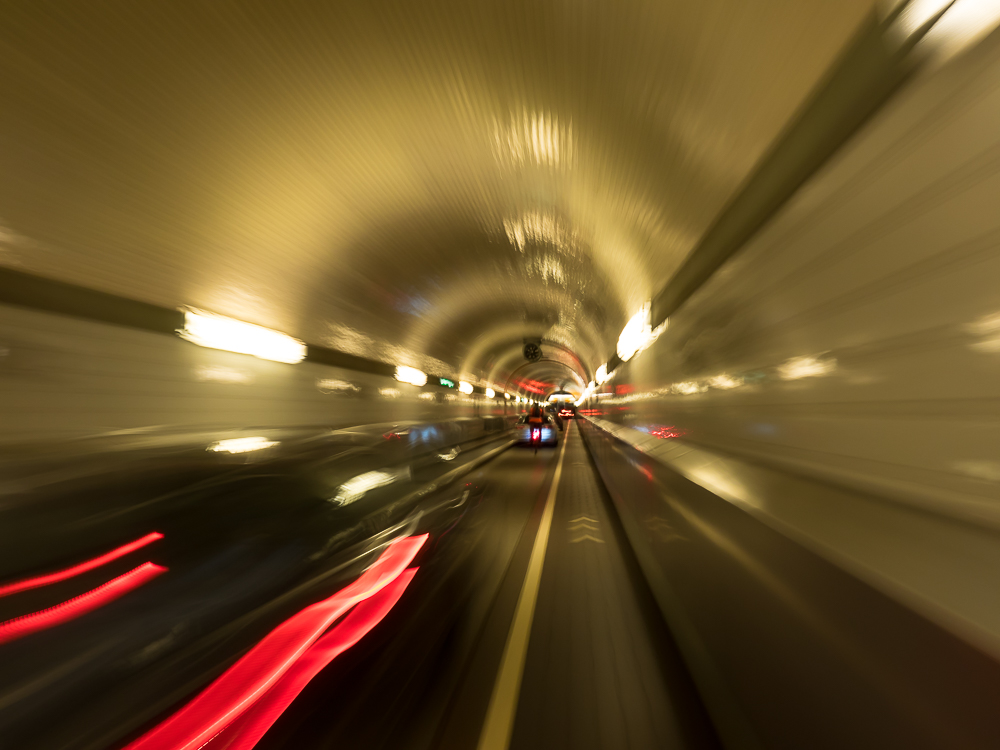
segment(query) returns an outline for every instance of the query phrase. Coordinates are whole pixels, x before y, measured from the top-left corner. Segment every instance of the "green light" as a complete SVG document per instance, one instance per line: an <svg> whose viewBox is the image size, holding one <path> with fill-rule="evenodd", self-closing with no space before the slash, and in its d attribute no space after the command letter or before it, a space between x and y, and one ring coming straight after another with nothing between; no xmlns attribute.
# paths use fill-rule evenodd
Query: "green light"
<svg viewBox="0 0 1000 750"><path fill-rule="evenodd" d="M439 378L440 385L445 386L451 388L455 388L455 383L449 379L443 378Z"/></svg>

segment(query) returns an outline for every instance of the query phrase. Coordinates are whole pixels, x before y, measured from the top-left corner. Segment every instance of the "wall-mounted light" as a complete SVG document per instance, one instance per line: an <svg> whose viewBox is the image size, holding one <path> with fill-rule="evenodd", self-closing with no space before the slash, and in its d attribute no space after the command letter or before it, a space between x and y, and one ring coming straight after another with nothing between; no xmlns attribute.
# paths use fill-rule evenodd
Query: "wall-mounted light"
<svg viewBox="0 0 1000 750"><path fill-rule="evenodd" d="M461 393L469 395L473 393L473 386L469 383L464 381L460 381L458 386Z"/></svg>
<svg viewBox="0 0 1000 750"><path fill-rule="evenodd" d="M509 400L511 399L511 395L508 393L504 393L504 395L505 399Z"/></svg>
<svg viewBox="0 0 1000 750"><path fill-rule="evenodd" d="M423 387L427 382L427 375L418 369L406 366L396 366L395 379L401 382Z"/></svg>
<svg viewBox="0 0 1000 750"><path fill-rule="evenodd" d="M182 308L185 320L184 328L176 331L181 338L204 347L251 355L263 359L292 364L302 361L306 355L306 345L302 341L275 330L192 308Z"/></svg>
<svg viewBox="0 0 1000 750"><path fill-rule="evenodd" d="M622 361L626 362L645 346L650 334L650 307L647 303L630 319L623 329L617 343L617 354Z"/></svg>
<svg viewBox="0 0 1000 750"><path fill-rule="evenodd" d="M600 366L595 373L595 380L597 384L602 384L607 381L609 376L607 370L607 364L605 363Z"/></svg>
<svg viewBox="0 0 1000 750"><path fill-rule="evenodd" d="M485 389L485 395L489 398L491 399L495 397L495 392L493 389L489 387Z"/></svg>
<svg viewBox="0 0 1000 750"><path fill-rule="evenodd" d="M269 440L261 436L255 436L251 437L239 438L221 440L209 446L207 450L213 452L223 452L233 454L245 453L264 449L278 444L278 442Z"/></svg>

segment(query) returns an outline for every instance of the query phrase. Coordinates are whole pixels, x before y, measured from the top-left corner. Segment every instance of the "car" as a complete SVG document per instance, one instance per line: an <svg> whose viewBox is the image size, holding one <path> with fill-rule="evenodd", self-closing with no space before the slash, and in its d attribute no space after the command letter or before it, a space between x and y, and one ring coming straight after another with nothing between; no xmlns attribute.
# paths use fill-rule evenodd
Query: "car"
<svg viewBox="0 0 1000 750"><path fill-rule="evenodd" d="M535 416L535 421L529 421L529 415L524 415L519 418L515 428L515 436L518 444L532 446L536 448L543 446L553 446L558 443L557 428L552 417L543 414L540 418Z"/></svg>

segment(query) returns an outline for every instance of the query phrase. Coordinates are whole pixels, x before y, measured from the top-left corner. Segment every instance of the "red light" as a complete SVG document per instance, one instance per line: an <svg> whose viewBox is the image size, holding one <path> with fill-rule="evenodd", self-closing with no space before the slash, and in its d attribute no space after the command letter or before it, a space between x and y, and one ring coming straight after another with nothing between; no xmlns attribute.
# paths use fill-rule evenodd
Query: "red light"
<svg viewBox="0 0 1000 750"><path fill-rule="evenodd" d="M680 429L674 426L664 426L660 425L651 427L648 433L660 439L669 439L682 437L687 434L686 430Z"/></svg>
<svg viewBox="0 0 1000 750"><path fill-rule="evenodd" d="M164 567L147 562L142 565L88 592L50 608L0 623L0 643L5 643L41 630L47 629L77 618L114 600L161 574L168 570Z"/></svg>
<svg viewBox="0 0 1000 750"><path fill-rule="evenodd" d="M398 601L416 573L418 568L409 568L381 591L360 604L329 632L321 638L257 701L239 718L208 743L208 750L251 750L267 731L314 677L339 655L353 646L382 620Z"/></svg>
<svg viewBox="0 0 1000 750"><path fill-rule="evenodd" d="M545 382L532 379L526 380L515 380L515 383L519 388L535 394L542 394L551 387L551 384Z"/></svg>
<svg viewBox="0 0 1000 750"><path fill-rule="evenodd" d="M386 548L376 562L354 582L330 597L302 610L277 627L186 705L149 732L127 746L129 750L197 750L233 722L281 678L333 622L355 605L374 596L399 577L429 536L425 535L396 539Z"/></svg>
<svg viewBox="0 0 1000 750"><path fill-rule="evenodd" d="M66 580L104 565L162 538L163 534L156 532L151 532L143 537L90 560L57 572L5 585L0 587L0 597Z"/></svg>

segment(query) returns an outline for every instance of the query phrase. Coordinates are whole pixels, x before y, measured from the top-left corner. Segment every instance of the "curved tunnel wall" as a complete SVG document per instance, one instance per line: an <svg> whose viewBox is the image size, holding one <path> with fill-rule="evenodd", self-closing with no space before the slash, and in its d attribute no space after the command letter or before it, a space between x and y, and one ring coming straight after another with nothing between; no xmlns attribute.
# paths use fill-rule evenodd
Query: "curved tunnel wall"
<svg viewBox="0 0 1000 750"><path fill-rule="evenodd" d="M1000 458L996 404L1000 394L1000 211L1000 37L995 34L974 51L913 83L788 204L762 233L670 319L669 327L649 349L622 366L586 406L585 434L648 578L686 654L727 744L736 747L989 747L998 734L994 707L1000 696L1000 608L996 605Z"/></svg>
<svg viewBox="0 0 1000 750"><path fill-rule="evenodd" d="M608 419L630 426L669 425L685 433L684 440L906 499L980 521L997 522L997 481L1000 477L996 404L1000 391L1000 211L1000 37L995 36L960 60L913 85L803 190L755 240L670 319L669 327L651 348L620 368L592 404Z"/></svg>
<svg viewBox="0 0 1000 750"><path fill-rule="evenodd" d="M5 395L0 408L0 442L14 443L82 437L116 431L152 428L239 429L257 427L314 426L342 427L400 421L433 421L514 411L511 404L437 388L418 388L386 377L305 362L292 365L196 346L177 338L12 306L0 306L0 377Z"/></svg>

